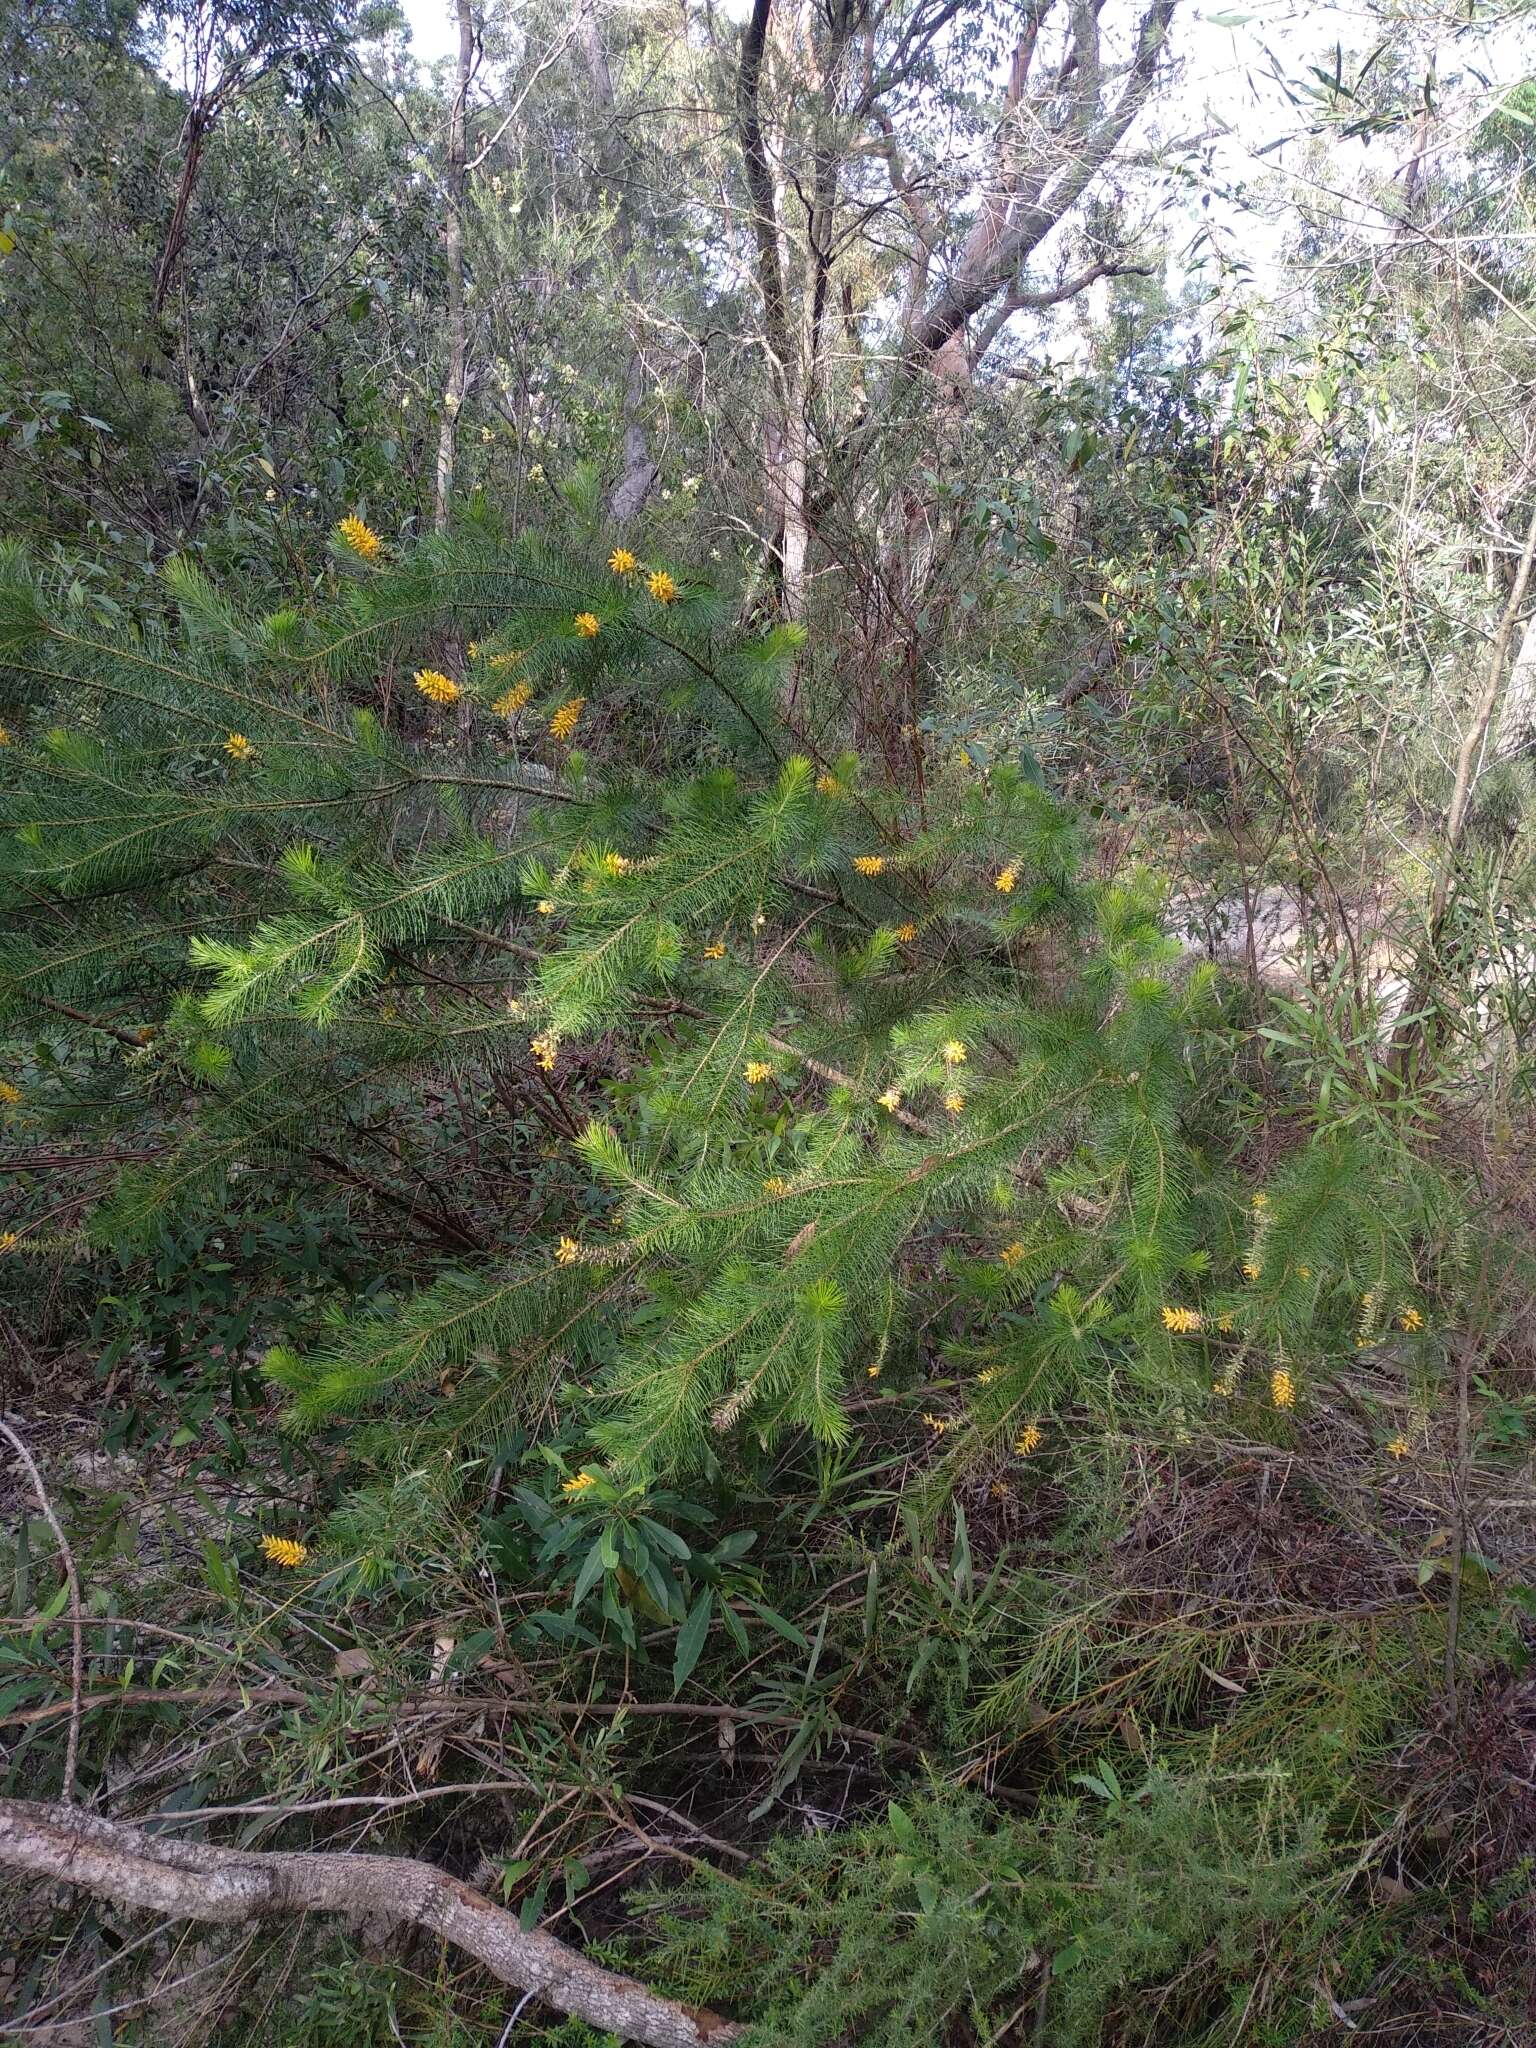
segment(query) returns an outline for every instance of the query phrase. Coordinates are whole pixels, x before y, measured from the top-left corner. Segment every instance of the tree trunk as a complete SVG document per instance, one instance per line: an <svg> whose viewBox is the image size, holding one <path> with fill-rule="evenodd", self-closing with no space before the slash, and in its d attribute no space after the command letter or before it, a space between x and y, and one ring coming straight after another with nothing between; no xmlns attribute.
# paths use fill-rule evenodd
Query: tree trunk
<svg viewBox="0 0 1536 2048"><path fill-rule="evenodd" d="M615 200L615 239L624 289L633 308L641 303L640 283L633 259L633 231L621 139L615 118L616 102L609 59L594 0L576 0L575 35L587 69L600 130L598 156L601 173ZM645 373L643 356L637 338L633 336L622 396L622 472L609 494L608 511L610 522L621 527L639 516L660 472L650 453L644 422Z"/></svg>
<svg viewBox="0 0 1536 2048"><path fill-rule="evenodd" d="M0 1868L81 1887L101 1898L179 1919L241 1925L273 1915L312 1913L359 1915L416 1926L464 1949L501 1981L593 2027L654 2048L724 2048L743 2031L712 2012L667 1999L634 1979L611 1972L548 1933L525 1931L517 1918L445 1872L416 1859L351 1853L244 1852L150 1835L62 1804L0 1799Z"/></svg>
<svg viewBox="0 0 1536 2048"><path fill-rule="evenodd" d="M1527 619L1509 676L1498 717L1496 738L1493 750L1496 759L1504 760L1531 750L1536 743L1536 613Z"/></svg>
<svg viewBox="0 0 1536 2048"><path fill-rule="evenodd" d="M446 322L449 354L443 393L436 468L433 527L438 532L447 529L455 473L458 426L467 384L467 346L463 236L467 154L466 137L467 99L475 52L475 26L469 0L455 0L460 40L454 94L450 115L447 171L445 181L447 208L444 243L447 278Z"/></svg>
<svg viewBox="0 0 1536 2048"><path fill-rule="evenodd" d="M1533 510L1511 588L1492 645L1483 682L1458 753L1455 778L1440 850L1440 865L1431 897L1428 931L1404 1008L1403 1021L1394 1034L1389 1056L1391 1070L1401 1076L1422 1039L1422 1013L1430 999L1453 878L1466 820L1489 733L1504 694L1505 664L1536 559L1536 514ZM1533 629L1528 624L1520 652L1524 654Z"/></svg>

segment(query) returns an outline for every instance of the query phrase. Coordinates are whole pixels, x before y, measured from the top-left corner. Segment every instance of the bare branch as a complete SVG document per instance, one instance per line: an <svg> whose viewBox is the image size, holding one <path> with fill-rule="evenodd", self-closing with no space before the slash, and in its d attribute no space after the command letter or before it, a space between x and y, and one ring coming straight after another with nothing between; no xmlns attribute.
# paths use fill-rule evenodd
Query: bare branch
<svg viewBox="0 0 1536 2048"><path fill-rule="evenodd" d="M590 2025L653 2048L722 2048L744 2030L710 2011L665 1998L637 1980L609 1971L550 1934L524 1930L518 1919L443 1871L416 1859L347 1853L245 1852L155 1837L63 1804L0 1799L0 1867L82 1887L97 1896L176 1918L230 1924L307 1912L359 1914L422 1928L467 1951L504 1983Z"/></svg>

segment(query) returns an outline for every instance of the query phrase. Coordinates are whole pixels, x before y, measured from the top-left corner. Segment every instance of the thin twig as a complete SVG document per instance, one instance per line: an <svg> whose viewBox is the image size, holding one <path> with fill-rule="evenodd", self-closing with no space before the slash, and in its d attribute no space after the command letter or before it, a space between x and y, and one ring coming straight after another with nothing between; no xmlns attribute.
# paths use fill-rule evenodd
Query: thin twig
<svg viewBox="0 0 1536 2048"><path fill-rule="evenodd" d="M68 1582L72 1636L71 1690L68 1735L64 1773L63 1798L66 1804L74 1800L83 1699L84 1656L83 1613L80 1584L70 1544L54 1511L35 1460L17 1432L0 1417L0 1432L14 1449L30 1479L39 1506L58 1547Z"/></svg>

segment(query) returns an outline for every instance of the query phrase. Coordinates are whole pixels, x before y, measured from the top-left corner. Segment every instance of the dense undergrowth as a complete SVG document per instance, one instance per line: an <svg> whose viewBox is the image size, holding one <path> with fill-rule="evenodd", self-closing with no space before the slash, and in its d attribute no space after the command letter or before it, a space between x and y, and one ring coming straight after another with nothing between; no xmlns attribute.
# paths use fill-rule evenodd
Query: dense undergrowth
<svg viewBox="0 0 1536 2048"><path fill-rule="evenodd" d="M1515 1217L1432 1128L1413 1089L1350 1093L1347 1062L1319 1095L1317 1047L1170 941L1149 847L1108 865L1093 820L1009 762L905 791L783 724L777 698L803 636L738 629L704 578L585 541L510 541L487 520L393 560L338 537L333 601L253 618L186 563L171 566L166 615L127 633L12 553L0 604L11 687L75 711L6 753L14 1138L77 1151L91 1177L50 1208L45 1174L16 1179L5 1249L29 1401L48 1400L34 1344L78 1363L109 1457L56 1406L56 1456L86 1583L83 1781L176 1828L218 1809L244 1842L410 1843L681 1997L741 2014L765 2043L1308 2040L1441 1986L1495 2015L1516 2009L1521 1830L1487 1855L1476 1808L1503 1765L1462 1755L1443 1718L1501 1685L1523 1704L1525 1586L1446 1504L1524 1468L1525 1422L1507 1344L1528 1285ZM179 1989L176 2024L224 2040L496 2040L503 2013L438 1959L335 1961L309 1936L214 1946L210 2003ZM23 1517L0 1693L15 1788L56 1786L69 1682L68 1594ZM50 1957L47 1906L32 1902L32 2012L103 1951L97 1922Z"/></svg>

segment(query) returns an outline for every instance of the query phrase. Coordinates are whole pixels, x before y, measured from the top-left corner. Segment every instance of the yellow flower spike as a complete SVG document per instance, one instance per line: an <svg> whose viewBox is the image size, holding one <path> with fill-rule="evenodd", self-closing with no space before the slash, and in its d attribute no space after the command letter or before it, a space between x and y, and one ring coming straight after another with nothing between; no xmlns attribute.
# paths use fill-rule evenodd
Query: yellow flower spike
<svg viewBox="0 0 1536 2048"><path fill-rule="evenodd" d="M549 721L548 729L550 736L558 742L565 743L572 738L586 705L586 697L579 696L569 700L557 709Z"/></svg>
<svg viewBox="0 0 1536 2048"><path fill-rule="evenodd" d="M243 734L231 731L223 744L223 750L233 762L247 762L255 757L256 749L250 740Z"/></svg>
<svg viewBox="0 0 1536 2048"><path fill-rule="evenodd" d="M1267 1193L1257 1191L1251 1198L1251 1208L1261 1211L1269 1205L1270 1199Z"/></svg>
<svg viewBox="0 0 1536 2048"><path fill-rule="evenodd" d="M1011 1269L1019 1264L1026 1255L1026 1248L1022 1241L1015 1241L1004 1247L999 1254L999 1261L1006 1269Z"/></svg>
<svg viewBox="0 0 1536 2048"><path fill-rule="evenodd" d="M997 892L1005 895L1011 893L1015 887L1017 879L1017 870L1015 866L1009 865L1000 871L994 880L994 888Z"/></svg>
<svg viewBox="0 0 1536 2048"><path fill-rule="evenodd" d="M305 1563L309 1554L307 1546L299 1541L282 1537L264 1536L261 1540L261 1550L267 1560L288 1569L297 1569Z"/></svg>
<svg viewBox="0 0 1536 2048"><path fill-rule="evenodd" d="M1312 1269L1307 1265L1304 1264L1297 1267L1297 1274L1300 1279L1305 1280L1309 1280L1312 1276Z"/></svg>
<svg viewBox="0 0 1536 2048"><path fill-rule="evenodd" d="M656 570L647 577L647 588L652 599L658 603L665 605L675 602L680 594L679 588L672 576L664 570Z"/></svg>
<svg viewBox="0 0 1536 2048"><path fill-rule="evenodd" d="M980 1371L977 1375L977 1383L984 1386L992 1383L997 1375L995 1368L988 1367Z"/></svg>
<svg viewBox="0 0 1536 2048"><path fill-rule="evenodd" d="M13 745L13 736L8 728L0 723L0 748L5 748Z"/></svg>
<svg viewBox="0 0 1536 2048"><path fill-rule="evenodd" d="M557 1058L557 1042L552 1035L547 1033L536 1036L530 1040L530 1050L538 1066L546 1072L553 1072Z"/></svg>
<svg viewBox="0 0 1536 2048"><path fill-rule="evenodd" d="M1218 1377L1213 1385L1213 1392L1223 1398L1231 1398L1235 1392L1236 1380L1235 1373L1229 1370Z"/></svg>
<svg viewBox="0 0 1536 2048"><path fill-rule="evenodd" d="M631 872L632 864L629 858L613 852L607 852L600 857L599 866L604 873L613 878L621 877Z"/></svg>
<svg viewBox="0 0 1536 2048"><path fill-rule="evenodd" d="M939 1416L931 1412L925 1411L922 1415L922 1420L937 1436L941 1436L949 1430L951 1426L950 1420Z"/></svg>
<svg viewBox="0 0 1536 2048"><path fill-rule="evenodd" d="M1385 1450L1394 1460L1399 1461L1410 1455L1412 1449L1407 1435L1397 1434L1385 1446Z"/></svg>
<svg viewBox="0 0 1536 2048"><path fill-rule="evenodd" d="M20 1241L18 1233L10 1230L0 1234L0 1256L7 1255L16 1249Z"/></svg>
<svg viewBox="0 0 1536 2048"><path fill-rule="evenodd" d="M1271 1397L1274 1407L1278 1410L1289 1410L1295 1406L1295 1387L1290 1373L1283 1368L1277 1368L1271 1373L1270 1384Z"/></svg>
<svg viewBox="0 0 1536 2048"><path fill-rule="evenodd" d="M561 1491L568 1496L577 1496L589 1490L597 1484L596 1475L583 1471L562 1482Z"/></svg>
<svg viewBox="0 0 1536 2048"><path fill-rule="evenodd" d="M716 961L724 958L726 949L723 943L716 941L705 946L702 950L702 956L705 960Z"/></svg>
<svg viewBox="0 0 1536 2048"><path fill-rule="evenodd" d="M876 1380L881 1376L882 1368L881 1364L875 1363L866 1368L866 1376L871 1380Z"/></svg>
<svg viewBox="0 0 1536 2048"><path fill-rule="evenodd" d="M880 875L884 870L886 862L882 855L858 855L853 858L853 866L860 875L870 878Z"/></svg>
<svg viewBox="0 0 1536 2048"><path fill-rule="evenodd" d="M1221 1334L1231 1334L1234 1328L1234 1317L1229 1313L1224 1313L1217 1318L1216 1327Z"/></svg>
<svg viewBox="0 0 1536 2048"><path fill-rule="evenodd" d="M556 905L551 899L543 898L536 903L536 913L542 916L549 916L555 913Z"/></svg>
<svg viewBox="0 0 1536 2048"><path fill-rule="evenodd" d="M773 1198L781 1198L789 1192L788 1182L782 1177L775 1175L763 1180L763 1192Z"/></svg>
<svg viewBox="0 0 1536 2048"><path fill-rule="evenodd" d="M968 1049L965 1043L957 1039L950 1039L944 1043L940 1050L941 1057L945 1066L951 1069L965 1063L968 1057Z"/></svg>
<svg viewBox="0 0 1536 2048"><path fill-rule="evenodd" d="M1421 1331L1425 1323L1421 1313L1417 1308L1409 1307L1398 1318L1399 1326L1404 1332L1413 1333Z"/></svg>
<svg viewBox="0 0 1536 2048"><path fill-rule="evenodd" d="M377 559L383 548L382 539L366 522L356 515L350 514L339 520L336 530L338 536L352 552L364 561L371 562Z"/></svg>
<svg viewBox="0 0 1536 2048"><path fill-rule="evenodd" d="M829 797L840 795L842 791L842 785L836 776L829 772L823 771L816 779L815 787L818 792Z"/></svg>
<svg viewBox="0 0 1536 2048"><path fill-rule="evenodd" d="M880 1106L893 1114L900 1108L903 1098L900 1090L893 1086L885 1090L877 1099Z"/></svg>
<svg viewBox="0 0 1536 2048"><path fill-rule="evenodd" d="M770 1063L759 1060L749 1060L743 1070L746 1081L753 1086L772 1079L773 1069Z"/></svg>
<svg viewBox="0 0 1536 2048"><path fill-rule="evenodd" d="M966 1104L966 1097L956 1089L945 1094L942 1105L951 1116L958 1116L964 1111Z"/></svg>
<svg viewBox="0 0 1536 2048"><path fill-rule="evenodd" d="M1244 1261L1242 1268L1243 1276L1250 1281L1257 1281L1262 1275L1262 1266L1253 1261Z"/></svg>
<svg viewBox="0 0 1536 2048"><path fill-rule="evenodd" d="M607 566L612 573L619 576L629 576L634 574L640 566L638 558L628 549L622 546L616 546L609 557Z"/></svg>
<svg viewBox="0 0 1536 2048"><path fill-rule="evenodd" d="M527 705L533 694L531 684L523 681L514 685L492 702L491 709L494 714L503 717L513 717Z"/></svg>
<svg viewBox="0 0 1536 2048"><path fill-rule="evenodd" d="M1191 1334L1200 1331L1202 1321L1199 1312L1183 1306L1164 1306L1161 1311L1161 1320L1166 1330L1178 1334Z"/></svg>
<svg viewBox="0 0 1536 2048"><path fill-rule="evenodd" d="M13 1106L20 1103L23 1099L21 1090L8 1081L0 1081L0 1105Z"/></svg>
<svg viewBox="0 0 1536 2048"><path fill-rule="evenodd" d="M896 927L895 938L902 944L911 944L917 939L917 928L915 924L908 922Z"/></svg>
<svg viewBox="0 0 1536 2048"><path fill-rule="evenodd" d="M514 666L526 658L525 650L508 650L507 651L491 656L488 663L489 669L498 670Z"/></svg>
<svg viewBox="0 0 1536 2048"><path fill-rule="evenodd" d="M1025 1426L1014 1444L1015 1454L1025 1459L1034 1453L1043 1441L1043 1430L1037 1425L1032 1423Z"/></svg>
<svg viewBox="0 0 1536 2048"><path fill-rule="evenodd" d="M568 1235L560 1235L555 1251L555 1259L560 1266L569 1266L579 1262L581 1255L579 1242Z"/></svg>
<svg viewBox="0 0 1536 2048"><path fill-rule="evenodd" d="M992 1499L999 1502L1003 1502L1011 1498L1012 1490L1005 1480L996 1480L989 1486L989 1494Z"/></svg>
<svg viewBox="0 0 1536 2048"><path fill-rule="evenodd" d="M589 639L597 637L601 629L598 617L589 611L584 611L575 615L573 621L574 628L578 636Z"/></svg>
<svg viewBox="0 0 1536 2048"><path fill-rule="evenodd" d="M414 676L414 686L423 697L436 704L449 706L457 702L461 694L459 685L449 677L441 672L429 669L422 669Z"/></svg>

